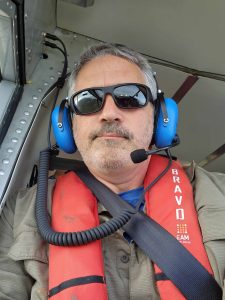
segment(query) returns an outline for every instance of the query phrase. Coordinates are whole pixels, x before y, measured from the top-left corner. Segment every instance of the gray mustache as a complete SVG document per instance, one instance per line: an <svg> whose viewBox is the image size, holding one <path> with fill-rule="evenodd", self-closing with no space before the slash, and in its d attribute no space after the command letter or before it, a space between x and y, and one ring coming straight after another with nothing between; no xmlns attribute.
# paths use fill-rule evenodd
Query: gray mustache
<svg viewBox="0 0 225 300"><path fill-rule="evenodd" d="M128 139L133 139L133 134L129 131L127 129L123 128L116 123L115 122L113 123L107 123L103 124L103 125L100 130L96 130L96 131L91 133L89 137L90 137L91 140L93 140L100 136L101 136L107 133L112 133L125 138Z"/></svg>

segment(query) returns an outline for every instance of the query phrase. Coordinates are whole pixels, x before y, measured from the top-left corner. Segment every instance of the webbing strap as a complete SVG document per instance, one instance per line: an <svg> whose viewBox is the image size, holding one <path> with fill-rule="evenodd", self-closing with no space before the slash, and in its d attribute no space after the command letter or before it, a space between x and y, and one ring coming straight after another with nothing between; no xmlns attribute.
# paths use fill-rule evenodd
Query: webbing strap
<svg viewBox="0 0 225 300"><path fill-rule="evenodd" d="M222 290L216 281L189 251L178 242L175 238L156 222L142 212L137 212L123 228L132 238L136 243L146 254L165 274L188 300L222 300ZM75 172L80 178L89 188L97 198L111 214L114 217L119 215L123 209L129 209L130 205L123 200L95 178L91 174L87 169L81 169Z"/></svg>

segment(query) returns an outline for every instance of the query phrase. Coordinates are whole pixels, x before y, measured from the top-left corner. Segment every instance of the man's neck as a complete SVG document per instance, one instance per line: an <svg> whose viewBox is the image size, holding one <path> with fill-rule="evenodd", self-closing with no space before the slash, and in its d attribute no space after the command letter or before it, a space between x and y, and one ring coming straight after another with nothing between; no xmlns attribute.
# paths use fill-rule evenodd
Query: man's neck
<svg viewBox="0 0 225 300"><path fill-rule="evenodd" d="M134 165L132 168L123 169L109 170L109 172L101 172L101 173L96 170L93 170L89 169L93 176L94 176L101 182L117 194L123 192L133 189L137 188L143 185L145 175L147 171L150 158L148 160L139 164Z"/></svg>

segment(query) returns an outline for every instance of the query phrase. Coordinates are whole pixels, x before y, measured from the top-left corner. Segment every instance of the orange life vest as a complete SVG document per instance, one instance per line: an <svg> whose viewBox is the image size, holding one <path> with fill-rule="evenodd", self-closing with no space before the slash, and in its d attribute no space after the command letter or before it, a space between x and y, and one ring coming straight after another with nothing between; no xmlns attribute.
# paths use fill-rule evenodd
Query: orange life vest
<svg viewBox="0 0 225 300"><path fill-rule="evenodd" d="M166 229L185 246L212 275L212 271L202 240L201 233L194 204L192 187L186 175L181 166L177 161L173 161L171 168L145 195L146 209L146 213ZM107 290L104 278L104 271L101 241L96 241L87 245L70 247L63 247L50 245L49 254L49 292L52 300L65 300L69 299L84 300L103 300L107 299ZM91 192L77 176L74 172L70 172L58 178L56 184L54 191L52 207L52 226L55 231L79 231L84 230L99 224L97 205L97 201ZM162 273L160 269L155 265L155 269L159 293L162 300L174 299L179 300L185 299L178 289L168 280L160 280ZM154 155L151 158L147 173L144 182L144 187L148 186L150 182L158 176L167 165L168 161L165 157Z"/></svg>

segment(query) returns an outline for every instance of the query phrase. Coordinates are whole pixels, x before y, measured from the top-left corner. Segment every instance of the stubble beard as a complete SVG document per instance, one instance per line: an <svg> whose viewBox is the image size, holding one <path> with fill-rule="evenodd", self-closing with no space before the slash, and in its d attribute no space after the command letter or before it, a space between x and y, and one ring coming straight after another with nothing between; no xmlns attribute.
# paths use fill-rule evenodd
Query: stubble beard
<svg viewBox="0 0 225 300"><path fill-rule="evenodd" d="M128 166L133 163L130 158L130 154L135 148L135 147L131 142L126 140L122 141L118 141L107 139L100 141L96 140L91 143L93 144L89 147L88 151L84 151L82 157L86 165L92 168L107 172L111 170L118 170Z"/></svg>

